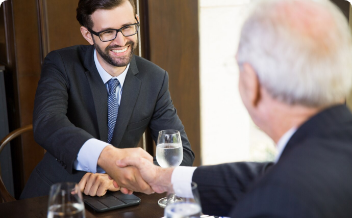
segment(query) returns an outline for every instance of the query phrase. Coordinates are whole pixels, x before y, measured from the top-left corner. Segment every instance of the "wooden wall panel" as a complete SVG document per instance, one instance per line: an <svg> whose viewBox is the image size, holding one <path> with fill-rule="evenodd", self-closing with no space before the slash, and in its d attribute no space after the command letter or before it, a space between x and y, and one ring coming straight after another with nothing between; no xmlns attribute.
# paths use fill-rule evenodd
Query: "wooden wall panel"
<svg viewBox="0 0 352 218"><path fill-rule="evenodd" d="M24 1L26 2L13 1L13 15L14 19L15 41L16 48L15 53L17 69L16 73L17 77L17 81L19 108L20 126L24 126L28 124L32 123L32 118L35 92L40 75L40 67L39 50L36 5L35 1ZM39 161L43 158L43 149L34 142L32 134L27 134L22 137L22 151L18 151L22 153L17 153L17 160L22 157L22 166L18 167L23 170L23 174L19 175L21 179L21 189L23 188L30 174Z"/></svg>
<svg viewBox="0 0 352 218"><path fill-rule="evenodd" d="M9 127L5 133L7 134L19 125L18 108L18 99L14 97L17 96L17 89L13 88L18 86L15 81L15 77L16 78L14 73L16 69L14 47L14 38L12 10L12 5L10 1L5 1L1 6L1 22L0 35L1 39L0 50L0 60L1 64L5 66L4 77L5 94L7 109L7 126L3 128ZM16 169L15 166L15 162L13 156L16 150L16 144L19 148L20 139L18 139L12 143L11 142L12 147L9 152L11 156L6 160L12 159L12 161L7 162L12 172L3 174L5 182L10 193L14 195L16 188L21 186L21 179L18 174L13 173L12 169ZM22 159L17 165L17 167L22 166ZM6 181L13 183L7 186Z"/></svg>
<svg viewBox="0 0 352 218"><path fill-rule="evenodd" d="M29 1L8 1L12 8L12 15L13 41L13 48L9 52L14 55L14 64L8 67L11 74L13 84L12 91L14 95L16 103L10 115L16 117L10 120L16 121L9 126L13 127L10 130L32 123L32 118L35 92L40 75L40 63L38 35L37 10L36 2L33 0ZM15 187L15 194L17 198L34 168L43 156L43 149L34 142L32 133L21 136L23 137L14 144L12 149ZM11 25L10 21L7 25ZM9 14L7 18L10 19Z"/></svg>
<svg viewBox="0 0 352 218"><path fill-rule="evenodd" d="M169 73L169 84L171 96L177 112L185 127L186 132L189 138L192 148L196 155L196 159L194 163L196 166L200 164L200 108L199 85L199 43L198 20L198 0L169 0L165 1L155 0L148 0L148 17L150 49L150 60L164 69Z"/></svg>
<svg viewBox="0 0 352 218"><path fill-rule="evenodd" d="M349 17L349 13L350 3L348 1L344 0L331 0L341 11L347 19L348 21Z"/></svg>
<svg viewBox="0 0 352 218"><path fill-rule="evenodd" d="M6 57L7 57L6 52L6 42L5 27L6 29L5 22L5 18L4 16L5 12L3 4L2 3L0 10L0 62L1 64L5 64L7 62Z"/></svg>
<svg viewBox="0 0 352 218"><path fill-rule="evenodd" d="M42 36L44 39L43 43L46 43L47 51L45 51L44 56L50 51L58 49L75 45L84 44L89 44L82 36L80 30L80 25L76 18L76 9L78 4L78 0L65 0L55 1L39 0L41 9L40 11L41 13Z"/></svg>
<svg viewBox="0 0 352 218"><path fill-rule="evenodd" d="M0 28L0 34L5 33L6 43L3 43L5 37L1 37L0 46L1 51L0 60L6 66L6 90L8 107L10 131L22 126L32 123L32 116L33 112L35 91L40 77L41 65L42 60L49 51L77 44L88 44L81 35L79 29L79 25L75 17L78 0L63 0L57 1L35 0L21 1L7 0L4 4L6 9L3 16L4 22L4 28ZM33 169L42 158L45 150L34 142L33 133L27 133L12 143L12 148L15 188L15 197L18 198Z"/></svg>

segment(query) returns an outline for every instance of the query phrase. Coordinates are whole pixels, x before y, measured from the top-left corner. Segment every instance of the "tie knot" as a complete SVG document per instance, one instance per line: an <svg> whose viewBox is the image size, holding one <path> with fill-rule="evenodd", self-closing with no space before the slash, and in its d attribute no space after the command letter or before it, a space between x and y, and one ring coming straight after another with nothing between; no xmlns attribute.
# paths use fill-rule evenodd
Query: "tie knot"
<svg viewBox="0 0 352 218"><path fill-rule="evenodd" d="M119 83L118 79L111 79L107 82L108 86L108 95L111 95L115 93L116 92L116 88L118 87L120 83Z"/></svg>

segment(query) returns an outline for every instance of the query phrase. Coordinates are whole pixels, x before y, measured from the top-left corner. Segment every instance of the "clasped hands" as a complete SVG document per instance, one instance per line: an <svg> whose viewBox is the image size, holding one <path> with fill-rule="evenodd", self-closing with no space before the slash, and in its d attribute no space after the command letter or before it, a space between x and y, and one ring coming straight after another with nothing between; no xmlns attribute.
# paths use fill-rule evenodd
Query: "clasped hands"
<svg viewBox="0 0 352 218"><path fill-rule="evenodd" d="M133 191L149 194L156 192L159 193L167 192L172 190L171 179L173 168L163 168L153 165L153 157L141 148L133 148L119 149L112 146L108 146L103 149L98 160L98 165L105 170L107 174L98 174L86 173L79 183L80 190L87 195L96 196L104 196L107 190L114 191L120 191L125 194L132 194Z"/></svg>

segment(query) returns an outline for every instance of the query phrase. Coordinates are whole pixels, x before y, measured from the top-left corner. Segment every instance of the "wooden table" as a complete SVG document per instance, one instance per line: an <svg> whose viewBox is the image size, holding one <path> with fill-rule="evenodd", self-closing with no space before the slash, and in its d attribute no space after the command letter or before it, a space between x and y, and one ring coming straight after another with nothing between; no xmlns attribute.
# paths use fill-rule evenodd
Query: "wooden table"
<svg viewBox="0 0 352 218"><path fill-rule="evenodd" d="M161 218L164 212L163 208L160 208L157 202L160 198L165 197L165 194L157 194L147 195L139 193L134 194L140 198L141 198L141 203L137 206L133 206L126 208L119 209L102 213L97 213L90 209L86 207L85 211L86 215L86 218L104 217L105 218ZM47 214L48 196L43 196L41 197L32 198L6 203L0 203L0 218L46 218Z"/></svg>

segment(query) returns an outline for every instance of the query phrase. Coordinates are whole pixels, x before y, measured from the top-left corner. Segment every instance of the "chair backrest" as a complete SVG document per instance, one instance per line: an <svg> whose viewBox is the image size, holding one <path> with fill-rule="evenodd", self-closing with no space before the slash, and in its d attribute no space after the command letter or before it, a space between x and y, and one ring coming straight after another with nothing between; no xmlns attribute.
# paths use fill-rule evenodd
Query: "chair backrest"
<svg viewBox="0 0 352 218"><path fill-rule="evenodd" d="M33 128L32 124L25 126L17 129L13 131L3 138L0 143L0 154L6 145L12 140L23 133L29 131L31 131ZM6 202L16 201L16 199L12 196L11 195L6 188L1 177L1 173L0 175L0 204L1 202L1 201Z"/></svg>

